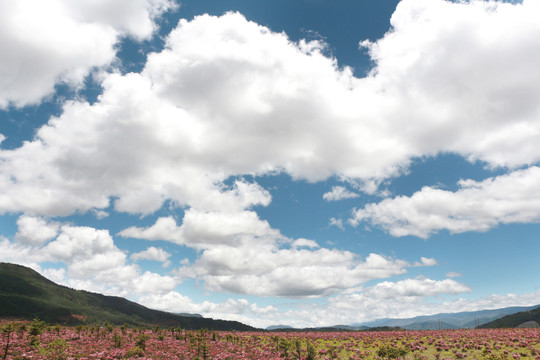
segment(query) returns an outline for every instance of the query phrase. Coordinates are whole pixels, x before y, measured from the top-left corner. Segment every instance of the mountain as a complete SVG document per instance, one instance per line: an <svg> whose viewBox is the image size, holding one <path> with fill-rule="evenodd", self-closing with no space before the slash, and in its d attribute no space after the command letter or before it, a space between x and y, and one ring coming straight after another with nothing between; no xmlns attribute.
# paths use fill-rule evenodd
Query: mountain
<svg viewBox="0 0 540 360"><path fill-rule="evenodd" d="M0 263L0 318L17 318L31 320L35 318L51 323L56 323L69 325L82 324L96 324L106 322L117 325L126 324L132 326L143 326L180 327L184 329L195 329L253 331L259 329L234 321L217 320L195 316L185 316L154 310L120 297L109 296L80 290L76 290L56 284L42 276L32 269L18 265L6 263Z"/></svg>
<svg viewBox="0 0 540 360"><path fill-rule="evenodd" d="M398 326L410 330L426 330L447 329L474 328L480 325L488 323L508 315L537 308L538 306L527 307L512 307L490 310L486 310L470 312L448 313L444 313L427 316L420 316L412 318L400 319L382 319L360 324L352 325L355 326L365 326L372 327L385 326L394 327Z"/></svg>
<svg viewBox="0 0 540 360"><path fill-rule="evenodd" d="M529 327L534 325L533 321L540 325L540 307L535 307L535 309L528 310L519 312L509 315L502 317L498 319L485 324L480 325L478 328L512 328L519 327L528 322Z"/></svg>
<svg viewBox="0 0 540 360"><path fill-rule="evenodd" d="M299 329L284 325L276 325L268 327L267 330L274 331L320 331L324 330L333 331L339 330L346 331L384 331L404 329L407 330L426 330L449 329L469 329L477 327L481 328L490 326L493 322L495 327L515 327L529 321L533 320L540 324L540 319L538 315L540 309L538 305L529 307L512 307L490 310L484 310L471 312L445 313L427 316L420 316L411 318L399 319L381 319L365 323L349 325L338 325L321 328L307 328ZM504 323L497 322L497 319L504 320ZM512 320L514 315L516 316L515 320Z"/></svg>
<svg viewBox="0 0 540 360"><path fill-rule="evenodd" d="M186 317L190 317L203 318L203 316L199 314L185 313L177 313L175 314L181 316Z"/></svg>
<svg viewBox="0 0 540 360"><path fill-rule="evenodd" d="M390 327L386 326L376 327L354 326L344 325L339 325L323 327L294 328L290 326L284 325L274 325L266 328L267 331L282 332L334 332L357 331L389 331L406 330L400 327Z"/></svg>
<svg viewBox="0 0 540 360"><path fill-rule="evenodd" d="M278 330L286 330L293 329L293 327L286 325L273 325L268 327L265 329L271 331Z"/></svg>

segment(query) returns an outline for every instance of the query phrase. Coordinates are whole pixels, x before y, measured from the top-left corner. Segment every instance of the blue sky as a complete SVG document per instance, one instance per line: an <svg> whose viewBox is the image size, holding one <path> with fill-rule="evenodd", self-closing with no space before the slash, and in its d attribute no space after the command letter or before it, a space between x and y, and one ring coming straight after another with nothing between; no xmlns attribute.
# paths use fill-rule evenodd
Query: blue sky
<svg viewBox="0 0 540 360"><path fill-rule="evenodd" d="M359 323L375 319L540 304L538 241L540 213L540 137L539 4L533 0L520 2L419 0L385 1L229 1L117 0L105 2L56 0L7 0L0 3L0 187L0 261L29 265L54 281L75 288L122 296L153 308L235 320L262 327L277 324L312 326Z"/></svg>

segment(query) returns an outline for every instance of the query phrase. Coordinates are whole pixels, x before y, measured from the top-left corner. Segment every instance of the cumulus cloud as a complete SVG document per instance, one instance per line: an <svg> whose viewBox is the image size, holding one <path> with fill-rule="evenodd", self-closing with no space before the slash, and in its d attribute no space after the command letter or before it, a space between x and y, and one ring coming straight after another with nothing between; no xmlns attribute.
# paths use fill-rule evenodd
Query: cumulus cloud
<svg viewBox="0 0 540 360"><path fill-rule="evenodd" d="M44 253L48 254L52 261L61 261L68 266L69 275L75 278L97 278L109 283L113 281L119 281L123 278L131 278L137 275L136 267L126 266L126 255L119 249L115 246L112 238L107 230L99 230L89 227L71 226L65 225L56 239L47 244L43 249Z"/></svg>
<svg viewBox="0 0 540 360"><path fill-rule="evenodd" d="M312 251L302 250L274 249L251 245L239 248L215 247L205 250L201 256L188 271L193 271L197 277L203 279L206 287L214 291L224 291L241 294L255 294L265 296L275 296L296 298L305 297L327 296L374 279L386 278L399 274L405 273L409 264L400 260L388 259L376 254L371 254L363 261L356 259L352 253L345 251L322 249Z"/></svg>
<svg viewBox="0 0 540 360"><path fill-rule="evenodd" d="M128 296L147 306L168 311L199 313L210 317L240 321L257 326L265 327L280 322L296 326L316 326L367 321L383 317L406 317L443 312L470 311L510 306L538 304L539 293L516 295L495 295L476 300L461 299L438 301L446 297L471 292L470 287L451 279L437 280L423 278L386 281L367 287L351 285L361 279L360 285L369 279L384 278L403 272L411 264L373 254L361 261L355 260L355 255L349 252L315 248L315 252L305 249L276 249L274 255L263 252L251 259L246 248L233 254L230 262L223 262L223 255L216 255L214 263L226 276L230 273L238 274L241 285L247 285L243 276L247 273L262 274L258 280L264 283L269 280L279 282L268 288L255 287L255 293L266 294L273 290L287 291L287 286L300 286L300 290L308 290L311 295L332 283L335 288L345 284L347 290L338 292L320 304L303 303L291 309L270 305L260 306L243 298L235 299L231 298L221 303L206 301L198 303L173 290L178 284L178 278L149 272L141 272L137 267L127 263L127 256L116 247L107 231L71 225L61 225L57 236L35 251L35 247L25 243L0 238L0 260L28 264L49 278L68 286L115 295ZM63 260L65 268L51 268L41 269L37 264L43 262L55 262ZM422 258L412 266L435 264L433 259ZM266 260L281 267L281 271L272 272L270 264L257 265ZM306 279L320 278L321 285L306 283ZM314 245L309 241L298 239L298 245ZM228 284L217 281L218 285L225 289ZM291 280L284 279L285 274L294 276ZM212 261L211 253L203 261ZM356 276L357 280L339 278ZM192 270L198 271L196 262ZM288 296L299 293L289 291ZM219 250L231 251L230 247ZM200 279L206 279L201 272ZM203 269L213 269L204 265ZM253 280L251 286L257 286Z"/></svg>
<svg viewBox="0 0 540 360"><path fill-rule="evenodd" d="M147 39L156 28L154 21L156 17L175 6L172 0L138 0L134 1L118 0L109 1L29 0L5 0L0 5L0 42L3 50L0 56L0 109L5 108L10 104L20 106L39 103L44 97L53 93L55 84L62 82L74 86L80 86L84 78L93 68L109 65L115 58L116 52L114 47L121 36L131 36L139 40Z"/></svg>
<svg viewBox="0 0 540 360"><path fill-rule="evenodd" d="M405 170L412 157L450 151L497 166L527 165L539 160L540 107L535 99L540 92L536 63L539 57L537 7L532 0L515 5L497 2L456 3L443 1L402 0L392 18L392 30L375 43L365 43L375 63L374 71L366 78L356 79L349 68L339 68L336 59L325 57L320 41L292 43L283 33L275 33L232 12L219 17L205 15L180 22L167 38L164 50L149 55L143 73L104 75L102 95L94 105L72 100L64 105L63 113L38 130L35 139L14 150L0 152L0 184L5 191L0 198L0 211L23 211L39 215L63 215L107 208L113 197L115 210L145 214L158 210L165 200L207 211L268 204L271 196L256 184L241 182L233 189L223 184L232 177L286 172L295 179L320 180L336 175L367 184L376 184ZM326 197L330 200L352 195L336 187ZM529 53L516 59L508 54ZM495 35L504 32L504 41ZM473 35L463 36L463 28Z"/></svg>
<svg viewBox="0 0 540 360"><path fill-rule="evenodd" d="M171 254L160 248L150 247L145 250L140 252L131 254L130 258L135 261L140 260L149 260L161 262L163 263L163 267L168 267L171 263L169 259Z"/></svg>
<svg viewBox="0 0 540 360"><path fill-rule="evenodd" d="M345 230L345 228L343 224L343 219L341 219L331 218L329 221L329 225L331 226L335 226L342 230Z"/></svg>
<svg viewBox="0 0 540 360"><path fill-rule="evenodd" d="M265 306L260 306L256 303L251 303L245 299L236 299L230 298L221 303L206 301L200 303L196 303L188 297L173 291L165 294L154 294L148 293L140 297L140 303L153 308L176 313L193 313L202 314L206 317L210 317L216 319L222 319L239 321L254 326L264 328L277 322L282 314L276 307L271 305Z"/></svg>
<svg viewBox="0 0 540 360"><path fill-rule="evenodd" d="M364 156L364 152L372 152L370 144L352 135L360 125L366 135L376 122L368 119L358 123L357 95L350 88L356 81L348 69L338 70L336 60L322 56L320 43L291 43L284 34L276 34L236 14L228 14L221 17L201 16L190 22L184 21L170 34L164 51L150 55L142 74L110 74L104 78L102 95L96 104L73 101L65 104L61 115L39 129L34 140L13 151L1 151L2 169L0 183L6 191L0 200L0 211L19 211L49 215L67 215L74 212L108 208L111 196L115 198L115 210L148 213L158 209L167 198L176 203L206 209L242 207L269 203L269 196L259 187L240 182L229 191L222 183L232 176L247 174L272 174L283 170L295 177L313 180L322 179L337 171L359 176L371 176L378 173L392 171L396 153L387 152L394 160ZM384 140L377 147L384 147Z"/></svg>
<svg viewBox="0 0 540 360"><path fill-rule="evenodd" d="M316 241L311 240L302 238L299 239L295 240L294 240L291 245L295 248L301 247L314 248L318 248L319 246Z"/></svg>
<svg viewBox="0 0 540 360"><path fill-rule="evenodd" d="M361 261L353 252L332 249L320 248L316 241L305 239L292 240L283 236L276 230L271 228L266 221L259 220L254 212L247 212L236 214L197 213L190 209L186 213L181 226L177 226L173 218L159 218L154 225L147 228L128 228L118 234L122 236L151 240L165 240L199 249L201 253L194 263L183 266L179 271L179 276L186 278L192 277L204 281L205 287L213 291L221 291L242 294L254 294L266 296L303 297L326 296L374 279L386 278L405 273L407 268L413 266L431 266L436 264L436 260L423 257L412 265L403 260L387 258L377 254L371 254Z"/></svg>
<svg viewBox="0 0 540 360"><path fill-rule="evenodd" d="M383 282L379 283L365 292L365 296L372 296L378 298L387 298L392 299L406 297L422 297L435 296L443 294L458 294L472 291L469 287L450 279L439 281L428 279L407 279L395 283L389 282Z"/></svg>
<svg viewBox="0 0 540 360"><path fill-rule="evenodd" d="M432 258L421 257L421 258L420 262L416 262L415 261L414 266L433 266L437 265L437 263L436 259Z"/></svg>
<svg viewBox="0 0 540 360"><path fill-rule="evenodd" d="M537 205L540 200L540 168L536 166L481 181L465 180L459 182L460 189L454 192L429 187L425 187L411 196L401 196L384 200L379 203L368 204L364 208L355 210L351 222L354 226L365 220L376 226L380 226L394 236L401 236L412 235L425 238L438 231L447 230L453 233L459 233L467 231L486 231L500 224L540 222L540 209Z"/></svg>
<svg viewBox="0 0 540 360"><path fill-rule="evenodd" d="M431 154L441 151L455 152L472 159L480 159L494 166L516 166L534 163L540 159L540 151L534 144L538 142L540 108L534 97L540 92L540 73L534 69L540 55L540 45L535 40L540 33L540 25L536 20L540 8L535 0L526 0L517 4L495 1L452 2L441 0L402 0L391 18L392 29L381 39L373 43L363 41L376 65L371 73L392 108L390 125L400 132L392 134L418 145L417 150L423 154Z"/></svg>
<svg viewBox="0 0 540 360"><path fill-rule="evenodd" d="M360 196L358 193L352 192L346 189L345 187L341 186L336 186L332 187L331 191L326 193L323 195L323 199L327 201L339 201L337 200L356 198Z"/></svg>
<svg viewBox="0 0 540 360"><path fill-rule="evenodd" d="M22 244L18 242L13 242L4 237L0 236L0 261L14 263L27 266L37 271L41 271L41 266L38 264L49 260L47 255L40 251L36 251L36 248L28 245Z"/></svg>
<svg viewBox="0 0 540 360"><path fill-rule="evenodd" d="M225 212L203 212L190 209L185 212L181 227L177 225L175 219L171 217L159 218L154 225L146 228L131 227L121 231L119 236L150 240L165 240L178 244L204 248L214 244L223 244L234 245L240 242L244 237L282 239L279 231L271 228L267 221L260 220L255 212L251 211Z"/></svg>
<svg viewBox="0 0 540 360"><path fill-rule="evenodd" d="M18 230L14 238L22 243L34 245L40 245L53 238L57 235L59 227L59 223L48 223L45 219L23 215L18 218L17 223Z"/></svg>
<svg viewBox="0 0 540 360"><path fill-rule="evenodd" d="M129 263L127 255L115 245L113 239L108 230L101 230L90 227L67 225L48 221L42 218L33 218L22 215L18 221L18 231L12 242L8 239L0 237L0 261L20 264L29 266L52 280L74 288L121 296L136 296L147 291L153 291L157 293L169 292L180 282L174 277L148 272L142 272L138 266ZM145 252L139 253L135 258L144 258L167 262L168 254L161 249L150 248ZM40 263L63 264L59 267L41 268ZM44 233L40 235L29 234L32 229L40 230Z"/></svg>
<svg viewBox="0 0 540 360"><path fill-rule="evenodd" d="M66 276L66 272L64 268L54 269L56 268L49 268L41 270L41 273L44 277L58 284L65 284Z"/></svg>

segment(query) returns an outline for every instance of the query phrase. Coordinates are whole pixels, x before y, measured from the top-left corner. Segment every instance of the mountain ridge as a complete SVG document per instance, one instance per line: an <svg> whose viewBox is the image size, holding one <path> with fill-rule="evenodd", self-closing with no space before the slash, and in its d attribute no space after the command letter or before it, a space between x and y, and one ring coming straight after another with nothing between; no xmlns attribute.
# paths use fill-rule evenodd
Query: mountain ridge
<svg viewBox="0 0 540 360"><path fill-rule="evenodd" d="M218 320L203 317L199 314L173 313L150 309L144 306L120 297L108 296L83 290L75 290L55 283L29 268L21 265L0 262L0 318L18 318L30 320L37 318L48 322L68 325L98 323L125 324L133 326L177 326L187 329L195 329L253 331L263 330L236 321ZM367 331L395 329L422 330L499 327L515 327L530 320L540 323L540 305L524 307L510 307L495 309L454 313L443 313L403 319L382 319L356 324L297 329L286 325L276 325L265 328L271 331L323 331Z"/></svg>
<svg viewBox="0 0 540 360"><path fill-rule="evenodd" d="M442 313L431 315L424 315L410 318L396 319L388 318L378 319L373 321L347 325L337 325L319 328L307 328L299 329L284 325L274 325L266 328L267 330L276 331L282 330L284 331L313 330L318 331L321 329L340 329L346 331L373 331L377 329L383 330L396 329L400 328L406 330L428 330L451 329L470 329L494 322L504 317L515 315L521 312L527 312L540 310L539 305L534 306L518 307L508 307L496 309L450 313ZM511 327L514 327L528 320L535 320L540 324L540 318L533 318L525 315L520 318L521 322Z"/></svg>
<svg viewBox="0 0 540 360"><path fill-rule="evenodd" d="M183 316L162 311L152 309L120 297L103 295L82 290L75 290L55 283L47 279L35 271L25 266L0 262L0 318L17 318L29 320L37 318L50 323L56 323L68 325L102 323L107 322L114 325L149 326L180 327L184 329L195 329L253 331L261 330L236 321L218 320L196 316Z"/></svg>
<svg viewBox="0 0 540 360"><path fill-rule="evenodd" d="M540 307L536 307L536 308L523 311L508 315L505 316L488 323L480 325L478 328L513 328L522 326L528 324L526 327L530 327L533 326L533 323L540 324Z"/></svg>

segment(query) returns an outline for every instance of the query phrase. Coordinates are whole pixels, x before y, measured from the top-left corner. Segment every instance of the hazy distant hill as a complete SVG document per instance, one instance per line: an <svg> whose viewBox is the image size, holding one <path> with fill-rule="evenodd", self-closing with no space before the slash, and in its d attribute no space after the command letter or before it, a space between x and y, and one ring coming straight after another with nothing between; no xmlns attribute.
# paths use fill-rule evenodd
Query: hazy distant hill
<svg viewBox="0 0 540 360"><path fill-rule="evenodd" d="M185 329L234 330L243 331L258 330L250 326L234 321L216 320L194 316L182 316L161 311L153 310L123 298L103 295L80 290L74 290L67 287L58 285L42 276L34 270L23 266L6 263L0 263L0 318L40 319L50 323L73 324L85 323L89 324L106 322L119 325L124 324L135 326L151 326L158 325L163 327L178 326Z"/></svg>
<svg viewBox="0 0 540 360"><path fill-rule="evenodd" d="M269 326L265 329L270 331L277 330L282 330L293 329L293 327L286 325L271 325L273 326Z"/></svg>
<svg viewBox="0 0 540 360"><path fill-rule="evenodd" d="M501 318L507 315L534 309L539 305L528 307L512 307L490 310L486 310L471 312L449 313L444 313L428 316L422 316L404 319L382 319L370 322L354 325L352 326L366 326L370 327L385 326L398 326L410 330L426 330L447 329L470 328L474 328L480 325L488 323Z"/></svg>
<svg viewBox="0 0 540 360"><path fill-rule="evenodd" d="M540 324L540 318L538 317L539 305L528 307L512 307L490 310L484 310L472 312L444 313L433 315L402 319L381 319L365 323L349 325L338 325L321 328L307 328L299 329L284 325L275 325L267 328L267 330L276 331L319 331L323 330L334 331L338 330L349 331L386 331L403 329L410 330L464 329L462 328L489 327L485 325L493 327L515 327L527 321L534 320ZM498 322L497 318L501 320L509 318L503 322ZM515 320L510 314L516 314ZM496 325L491 326L492 323Z"/></svg>
<svg viewBox="0 0 540 360"><path fill-rule="evenodd" d="M525 323L533 321L540 325L540 307L537 307L534 309L523 311L509 315L503 317L488 323L479 326L479 328L514 328L519 326Z"/></svg>
<svg viewBox="0 0 540 360"><path fill-rule="evenodd" d="M185 313L176 313L176 315L187 317L190 317L203 318L203 316L199 314Z"/></svg>

